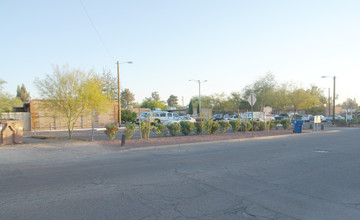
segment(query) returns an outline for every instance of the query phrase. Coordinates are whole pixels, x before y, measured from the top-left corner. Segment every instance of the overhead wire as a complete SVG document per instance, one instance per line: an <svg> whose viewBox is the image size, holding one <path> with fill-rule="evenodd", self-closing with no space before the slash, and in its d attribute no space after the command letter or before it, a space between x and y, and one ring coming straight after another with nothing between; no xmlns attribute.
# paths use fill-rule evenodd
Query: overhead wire
<svg viewBox="0 0 360 220"><path fill-rule="evenodd" d="M115 61L115 60L111 54L109 49L108 49L101 36L98 30L95 25L86 9L86 8L83 2L81 1L83 0L79 0L84 11L88 19L94 30L102 45L104 49L107 54L113 61L114 63Z"/></svg>

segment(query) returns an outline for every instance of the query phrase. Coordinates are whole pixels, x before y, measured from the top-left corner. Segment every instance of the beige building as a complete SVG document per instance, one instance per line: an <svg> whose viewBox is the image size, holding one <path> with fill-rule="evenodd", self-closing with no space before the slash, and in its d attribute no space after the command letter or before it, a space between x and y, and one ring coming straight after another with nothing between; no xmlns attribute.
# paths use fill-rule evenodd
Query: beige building
<svg viewBox="0 0 360 220"><path fill-rule="evenodd" d="M41 100L32 100L30 103L31 126L31 130L62 130L67 128L66 118L49 110L42 107L43 101ZM112 101L112 103L107 111L101 114L97 112L93 113L94 117L95 127L104 127L109 124L116 124L118 119L118 114L117 116L118 109L118 105L117 101ZM73 129L91 128L92 126L91 113L80 115ZM127 108L127 109L136 113L139 114L145 112L150 110L146 108ZM126 110L123 107L122 110Z"/></svg>

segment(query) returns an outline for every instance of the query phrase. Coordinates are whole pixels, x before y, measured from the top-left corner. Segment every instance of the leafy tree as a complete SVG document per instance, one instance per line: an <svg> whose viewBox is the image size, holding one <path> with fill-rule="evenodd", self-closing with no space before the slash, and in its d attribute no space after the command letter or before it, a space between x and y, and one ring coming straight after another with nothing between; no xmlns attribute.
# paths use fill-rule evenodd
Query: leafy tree
<svg viewBox="0 0 360 220"><path fill-rule="evenodd" d="M245 88L244 99L247 100L247 99L251 93L255 94L257 100L254 106L254 109L262 111L265 106L269 106L272 105L273 92L277 84L275 80L275 76L270 72L267 73L267 74L256 81L251 85L246 86Z"/></svg>
<svg viewBox="0 0 360 220"><path fill-rule="evenodd" d="M345 110L346 108L348 112L349 109L350 111L351 116L353 113L354 108L355 110L355 112L358 107L358 105L355 98L354 99L348 98L347 99L345 102L343 102L342 106Z"/></svg>
<svg viewBox="0 0 360 220"><path fill-rule="evenodd" d="M156 101L160 101L160 96L158 92L156 91L154 92L152 92L151 96L152 100Z"/></svg>
<svg viewBox="0 0 360 220"><path fill-rule="evenodd" d="M282 110L286 113L288 109L291 104L289 97L289 93L288 85L286 84L282 84L275 89L272 94L272 102L271 106Z"/></svg>
<svg viewBox="0 0 360 220"><path fill-rule="evenodd" d="M315 106L316 105L320 104L320 102L317 96L310 93L310 91L307 91L302 88L292 90L289 95L290 101L294 109L294 112L297 112L297 110L304 110L309 109Z"/></svg>
<svg viewBox="0 0 360 220"><path fill-rule="evenodd" d="M29 101L30 99L30 93L28 93L24 85L23 83L21 87L18 85L17 88L17 93L16 97L20 99L23 102Z"/></svg>
<svg viewBox="0 0 360 220"><path fill-rule="evenodd" d="M137 114L136 113L131 111L127 109L125 110L123 110L121 111L122 119L123 120L126 122L132 122L136 120L137 116Z"/></svg>
<svg viewBox="0 0 360 220"><path fill-rule="evenodd" d="M174 95L170 95L170 96L167 101L169 107L170 106L174 106L178 104L178 97Z"/></svg>
<svg viewBox="0 0 360 220"><path fill-rule="evenodd" d="M135 97L134 93L133 93L127 88L125 89L121 92L121 102L122 106L130 106L133 102L134 100L135 102Z"/></svg>
<svg viewBox="0 0 360 220"><path fill-rule="evenodd" d="M232 109L234 111L236 111L243 108L242 103L245 101L241 98L241 94L238 92L233 92L230 94L229 101L230 102L231 102L233 106Z"/></svg>
<svg viewBox="0 0 360 220"><path fill-rule="evenodd" d="M111 73L111 70L103 69L103 71L101 75L97 75L102 79L103 85L103 92L107 94L108 98L109 96L111 100L117 100L118 98L118 81L117 76Z"/></svg>
<svg viewBox="0 0 360 220"><path fill-rule="evenodd" d="M47 74L44 79L36 79L35 82L41 96L44 100L44 108L55 113L57 113L65 117L70 139L71 139L74 126L77 121L82 114L94 111L95 110L99 112L104 111L109 103L109 94L104 91L104 85L100 77L96 76L93 72L84 73L79 69L71 69L67 66L60 67L55 65L53 75Z"/></svg>
<svg viewBox="0 0 360 220"><path fill-rule="evenodd" d="M164 109L168 108L167 107L165 104L160 101L148 100L145 99L141 104L140 107L143 108L148 108L153 110L157 108Z"/></svg>
<svg viewBox="0 0 360 220"><path fill-rule="evenodd" d="M23 104L23 103L19 98L13 97L9 94L2 91L3 87L3 85L7 82L1 79L0 80L0 117L1 119L1 113L4 112L9 112L13 111L13 107L18 106L22 106Z"/></svg>

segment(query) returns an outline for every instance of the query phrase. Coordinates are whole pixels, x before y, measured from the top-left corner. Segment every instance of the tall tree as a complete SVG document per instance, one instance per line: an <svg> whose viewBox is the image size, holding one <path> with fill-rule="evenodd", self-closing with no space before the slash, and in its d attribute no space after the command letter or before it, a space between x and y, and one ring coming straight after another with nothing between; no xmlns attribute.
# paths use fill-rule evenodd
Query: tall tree
<svg viewBox="0 0 360 220"><path fill-rule="evenodd" d="M28 93L26 89L24 84L22 84L21 88L18 84L17 89L17 93L16 97L20 99L23 102L29 101L30 99L30 93Z"/></svg>
<svg viewBox="0 0 360 220"><path fill-rule="evenodd" d="M291 104L289 97L289 91L288 86L285 82L284 84L282 84L275 89L272 94L272 102L271 106L274 108L276 108L280 109L285 112L287 112L288 109Z"/></svg>
<svg viewBox="0 0 360 220"><path fill-rule="evenodd" d="M146 100L146 99L141 103L140 107L143 108L148 108L152 110L155 110L156 108L165 109L168 107L162 102L160 101L150 100Z"/></svg>
<svg viewBox="0 0 360 220"><path fill-rule="evenodd" d="M191 116L193 113L193 103L192 98L189 103L189 110L188 112Z"/></svg>
<svg viewBox="0 0 360 220"><path fill-rule="evenodd" d="M118 83L117 77L113 74L112 74L111 70L103 69L103 70L102 74L101 74L96 77L100 77L102 80L104 86L103 87L103 91L113 100L117 100L118 98L118 86L117 81Z"/></svg>
<svg viewBox="0 0 360 220"><path fill-rule="evenodd" d="M103 111L108 103L109 99L108 93L103 93L104 86L101 79L95 75L92 71L85 73L78 69L71 69L67 66L60 67L55 65L53 75L47 74L44 79L36 79L35 82L40 94L44 100L44 108L52 112L57 113L66 118L66 122L70 139L71 139L74 126L77 121L82 114L91 112L95 110L99 111Z"/></svg>
<svg viewBox="0 0 360 220"><path fill-rule="evenodd" d="M247 100L248 96L252 93L254 93L256 97L257 100L254 106L254 109L262 111L265 106L273 104L272 103L272 94L277 84L275 80L275 76L270 72L267 73L267 74L256 81L251 85L246 86L245 88L244 99Z"/></svg>
<svg viewBox="0 0 360 220"><path fill-rule="evenodd" d="M320 104L320 102L317 95L312 95L310 90L306 90L302 88L294 88L289 94L289 98L295 113L298 111L296 110L306 110L311 108L319 104Z"/></svg>
<svg viewBox="0 0 360 220"><path fill-rule="evenodd" d="M167 101L169 107L170 106L174 106L178 104L178 97L174 95L170 95Z"/></svg>
<svg viewBox="0 0 360 220"><path fill-rule="evenodd" d="M158 92L156 91L154 92L152 92L151 95L152 100L156 101L160 101L160 96Z"/></svg>
<svg viewBox="0 0 360 220"><path fill-rule="evenodd" d="M135 101L135 97L134 93L133 93L127 88L125 88L121 93L121 102L122 106L128 106L133 105L131 104Z"/></svg>

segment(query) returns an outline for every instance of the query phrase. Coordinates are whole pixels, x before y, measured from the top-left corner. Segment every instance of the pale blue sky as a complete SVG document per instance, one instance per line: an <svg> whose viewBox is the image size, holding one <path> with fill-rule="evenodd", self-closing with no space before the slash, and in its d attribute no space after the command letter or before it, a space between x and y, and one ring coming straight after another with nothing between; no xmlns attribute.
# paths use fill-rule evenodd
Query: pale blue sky
<svg viewBox="0 0 360 220"><path fill-rule="evenodd" d="M355 98L360 102L359 86L360 82L360 1L325 1L287 0L282 1L230 0L172 0L94 1L82 0L22 1L0 0L0 43L0 77L8 82L5 86L5 91L15 95L17 85L24 83L33 98L39 98L33 82L36 77L42 78L46 73L51 74L53 66L68 64L72 67L102 72L103 68L110 69L116 77L116 61L134 61L132 65L124 64L120 66L122 88L129 88L136 96L136 101L140 102L154 91L158 91L162 100L166 100L171 93L184 99L186 105L190 98L198 94L198 85L187 80L192 79L209 80L202 87L202 94L207 95L224 92L229 95L233 91L241 92L245 85L250 84L270 70L280 82L294 81L305 87L315 84L326 91L329 86L332 90L332 79L321 79L321 75L337 75L337 90L341 102L347 98Z"/></svg>

